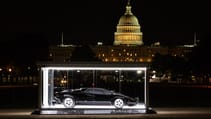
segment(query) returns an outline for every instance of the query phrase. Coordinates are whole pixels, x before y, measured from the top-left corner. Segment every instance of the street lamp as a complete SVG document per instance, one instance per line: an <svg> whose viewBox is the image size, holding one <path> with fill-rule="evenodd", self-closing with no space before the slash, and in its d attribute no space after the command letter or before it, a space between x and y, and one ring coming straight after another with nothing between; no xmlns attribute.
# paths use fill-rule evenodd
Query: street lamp
<svg viewBox="0 0 211 119"><path fill-rule="evenodd" d="M9 68L8 71L11 72L12 72L12 68Z"/></svg>

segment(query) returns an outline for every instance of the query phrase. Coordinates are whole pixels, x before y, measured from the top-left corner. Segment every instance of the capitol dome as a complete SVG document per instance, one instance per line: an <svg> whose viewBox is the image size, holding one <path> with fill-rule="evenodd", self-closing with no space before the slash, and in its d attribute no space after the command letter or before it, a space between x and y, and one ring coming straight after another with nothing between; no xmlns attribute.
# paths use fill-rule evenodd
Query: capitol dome
<svg viewBox="0 0 211 119"><path fill-rule="evenodd" d="M138 20L136 17L137 16L131 15L124 15L120 18L118 26L119 25L139 25Z"/></svg>
<svg viewBox="0 0 211 119"><path fill-rule="evenodd" d="M117 25L139 25L137 17L134 15L133 14L131 11L131 8L129 0L128 3L126 7L126 11L124 15L120 17L122 18L119 19L119 24Z"/></svg>
<svg viewBox="0 0 211 119"><path fill-rule="evenodd" d="M126 6L126 9L125 14L120 17L119 22L117 26L117 31L115 32L115 36L114 45L141 45L143 44L142 37L141 26L139 24L137 17L132 13L131 8L132 8L130 4L130 1L128 0L128 2Z"/></svg>

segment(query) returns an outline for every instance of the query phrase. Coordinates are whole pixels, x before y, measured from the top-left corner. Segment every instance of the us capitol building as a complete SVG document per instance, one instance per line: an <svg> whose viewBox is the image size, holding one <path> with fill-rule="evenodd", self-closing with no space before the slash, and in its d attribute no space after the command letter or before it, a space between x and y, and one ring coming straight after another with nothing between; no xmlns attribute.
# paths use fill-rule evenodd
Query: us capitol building
<svg viewBox="0 0 211 119"><path fill-rule="evenodd" d="M149 63L151 62L153 57L158 53L162 55L169 55L174 56L185 57L188 53L192 52L192 48L197 45L195 43L192 45L174 46L176 47L161 46L159 42L155 43L152 45L148 46L144 45L143 40L143 34L141 31L141 27L137 18L132 12L130 1L128 0L126 7L125 13L121 16L118 23L116 27L116 31L114 34L114 40L113 45L107 46L109 45L103 45L103 44L99 42L96 46L90 46L91 48L98 58L104 62L138 62ZM80 47L81 46L69 45L64 45L63 42L63 37L61 45L55 46L50 46L49 49L49 59L54 62L71 62L71 59L72 53L76 47Z"/></svg>

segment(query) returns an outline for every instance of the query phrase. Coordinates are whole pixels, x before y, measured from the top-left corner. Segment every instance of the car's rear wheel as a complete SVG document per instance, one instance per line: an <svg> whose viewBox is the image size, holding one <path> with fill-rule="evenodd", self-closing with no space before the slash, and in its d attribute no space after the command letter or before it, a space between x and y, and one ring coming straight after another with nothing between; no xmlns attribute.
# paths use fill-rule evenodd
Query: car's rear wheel
<svg viewBox="0 0 211 119"><path fill-rule="evenodd" d="M121 109L124 105L124 100L120 98L118 98L114 100L114 106L119 109L120 107Z"/></svg>
<svg viewBox="0 0 211 119"><path fill-rule="evenodd" d="M67 108L73 108L75 104L75 103L74 99L71 97L66 97L63 101L64 106Z"/></svg>

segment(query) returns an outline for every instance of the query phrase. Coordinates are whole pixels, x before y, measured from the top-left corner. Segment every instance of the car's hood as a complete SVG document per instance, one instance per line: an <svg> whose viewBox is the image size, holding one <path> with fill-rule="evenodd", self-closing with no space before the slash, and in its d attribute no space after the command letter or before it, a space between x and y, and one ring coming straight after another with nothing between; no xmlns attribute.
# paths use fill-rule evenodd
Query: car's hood
<svg viewBox="0 0 211 119"><path fill-rule="evenodd" d="M122 96L129 99L133 101L135 101L137 100L133 98L128 96L121 93L114 92L113 95L120 96Z"/></svg>
<svg viewBox="0 0 211 119"><path fill-rule="evenodd" d="M125 95L120 93L114 92L113 91L113 95L123 96L126 97L124 96L128 97Z"/></svg>
<svg viewBox="0 0 211 119"><path fill-rule="evenodd" d="M129 98L131 97L125 95L124 94L115 92L114 94L113 92L114 95L121 96Z"/></svg>

